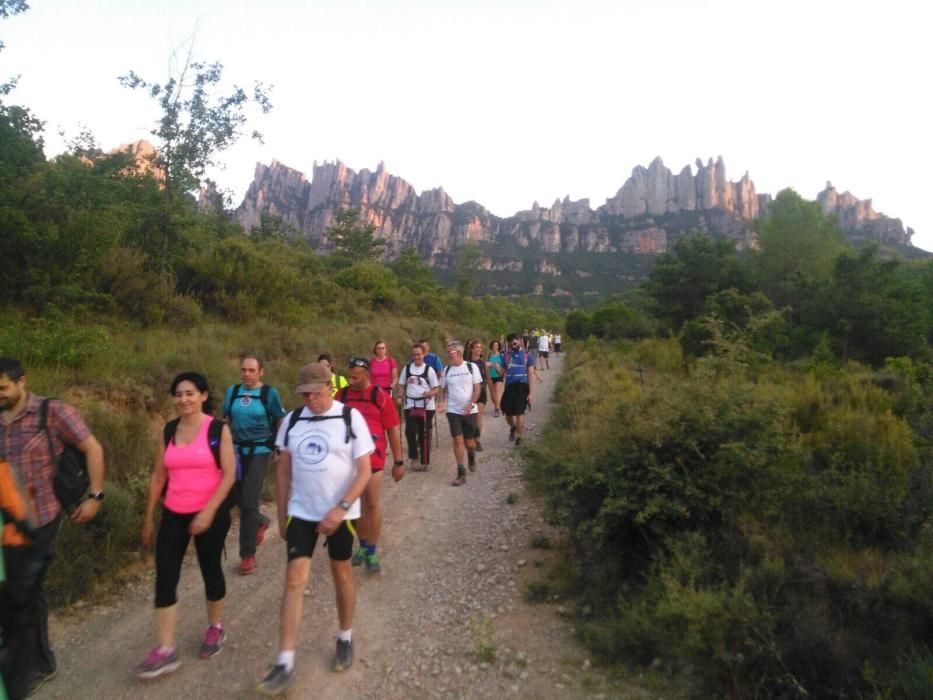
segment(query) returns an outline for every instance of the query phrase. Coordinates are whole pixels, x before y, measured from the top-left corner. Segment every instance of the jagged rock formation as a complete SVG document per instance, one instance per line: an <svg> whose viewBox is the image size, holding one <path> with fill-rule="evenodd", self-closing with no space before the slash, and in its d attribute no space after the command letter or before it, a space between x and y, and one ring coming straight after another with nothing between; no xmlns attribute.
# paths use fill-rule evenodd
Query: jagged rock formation
<svg viewBox="0 0 933 700"><path fill-rule="evenodd" d="M831 182L827 182L824 190L816 196L824 214L832 214L836 216L839 226L857 241L874 240L884 243L892 243L910 246L910 240L914 233L912 228L905 229L900 219L888 217L874 211L871 199L860 200L847 191L839 195Z"/></svg>
<svg viewBox="0 0 933 700"><path fill-rule="evenodd" d="M262 213L274 214L304 233L312 244L325 252L330 244L323 236L338 209L349 206L359 207L364 220L375 225L378 234L387 240L386 258L394 258L403 247L412 246L435 267L449 267L457 249L467 243L498 244L497 255L480 260L480 268L494 274L524 272L554 280L571 271L578 278L578 270L563 270L560 256L611 253L650 256L665 252L678 237L698 231L729 238L740 248L758 246L750 221L767 212L772 196L758 193L747 172L738 182L729 182L722 157L696 162L696 175L689 165L675 174L658 157L646 168L638 165L613 198L594 210L587 199L572 201L567 197L543 208L536 201L531 208L507 218L496 217L475 201L458 205L441 187L418 194L408 182L387 172L382 162L375 170L354 171L341 162L314 164L310 182L302 173L274 160L271 165L257 164L254 179L236 215L247 230L259 224ZM839 196L831 186L817 197L824 211L837 214L841 227L858 237L908 245L912 231L905 232L900 221L873 212L870 200L860 201L847 192Z"/></svg>

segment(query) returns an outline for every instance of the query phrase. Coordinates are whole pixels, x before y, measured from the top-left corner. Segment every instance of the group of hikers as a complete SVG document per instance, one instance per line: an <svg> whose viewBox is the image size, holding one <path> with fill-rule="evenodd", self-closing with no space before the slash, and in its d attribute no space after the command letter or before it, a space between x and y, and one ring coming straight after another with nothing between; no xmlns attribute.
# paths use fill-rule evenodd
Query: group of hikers
<svg viewBox="0 0 933 700"><path fill-rule="evenodd" d="M264 382L264 362L254 354L240 358L240 382L226 389L218 419L206 377L191 370L176 375L169 388L177 417L165 424L158 438L146 501L141 543L155 551L155 646L133 670L138 678L151 679L176 670L181 665L175 639L178 614L177 589L185 553L193 537L207 603L207 624L198 655L206 660L220 652L225 642L224 611L226 584L221 560L234 506L240 511L239 574L246 576L257 571L256 551L272 522L259 508L266 472L274 464L277 525L287 553L278 656L256 691L269 696L284 692L294 680L297 639L312 555L319 537L325 537L336 594L338 625L334 671L345 671L353 662L352 625L356 594L353 565L378 573L382 566L377 550L382 524L380 497L382 473L392 452L391 478L399 482L407 472L399 430L404 419L408 470L425 471L431 467L431 439L438 413L446 415L456 464L452 486L461 487L476 468L486 405L492 402L495 418L503 414L509 426L509 440L520 446L524 433L524 417L532 401L538 368L549 369L549 351L560 352L560 335L524 332L489 342L448 340L445 364L424 338L412 344L404 366L392 358L384 341L376 341L370 357L350 357L343 374L329 352L301 368L294 390L303 403L289 413L275 387ZM10 699L26 698L57 673L57 665L48 638L48 607L43 581L52 559L54 542L64 516L79 524L92 520L104 504L104 451L75 407L28 392L26 371L16 358L0 358L0 490L6 582L0 591L0 672ZM68 451L77 452L86 465L87 496L66 512L57 494L60 466Z"/></svg>

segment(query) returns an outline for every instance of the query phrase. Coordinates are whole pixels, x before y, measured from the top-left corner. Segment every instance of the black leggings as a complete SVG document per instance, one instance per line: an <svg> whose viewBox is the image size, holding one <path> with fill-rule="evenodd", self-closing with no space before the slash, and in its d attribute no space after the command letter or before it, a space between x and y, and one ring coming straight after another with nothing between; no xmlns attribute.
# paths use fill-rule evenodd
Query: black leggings
<svg viewBox="0 0 933 700"><path fill-rule="evenodd" d="M178 514L164 508L156 542L156 585L155 608L169 607L177 603L177 589L183 560L191 537L188 528L196 513ZM224 575L221 560L225 539L231 524L230 510L223 506L217 512L213 521L206 531L194 537L197 557L204 582L206 599L211 602L222 600L226 592Z"/></svg>
<svg viewBox="0 0 933 700"><path fill-rule="evenodd" d="M405 430L409 459L420 459L420 465L430 465L430 445L434 410L427 410L424 418L412 416L411 409L405 409Z"/></svg>

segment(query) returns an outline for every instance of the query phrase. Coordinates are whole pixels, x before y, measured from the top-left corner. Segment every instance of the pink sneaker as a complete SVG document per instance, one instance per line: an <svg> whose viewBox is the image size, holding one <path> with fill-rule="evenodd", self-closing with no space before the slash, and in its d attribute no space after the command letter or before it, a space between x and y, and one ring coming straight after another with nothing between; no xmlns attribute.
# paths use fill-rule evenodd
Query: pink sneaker
<svg viewBox="0 0 933 700"><path fill-rule="evenodd" d="M211 625L206 629L204 640L200 648L199 653L200 658L205 659L210 658L221 652L226 635L224 629L219 626Z"/></svg>

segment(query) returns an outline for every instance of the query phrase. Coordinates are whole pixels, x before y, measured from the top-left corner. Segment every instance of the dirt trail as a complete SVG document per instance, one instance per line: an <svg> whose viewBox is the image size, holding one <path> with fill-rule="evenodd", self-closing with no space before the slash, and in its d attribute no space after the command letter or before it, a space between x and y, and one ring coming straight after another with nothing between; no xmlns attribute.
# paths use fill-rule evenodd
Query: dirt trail
<svg viewBox="0 0 933 700"><path fill-rule="evenodd" d="M491 403L484 424L478 471L459 489L448 485L456 473L445 418L439 415L440 446L435 448L430 472L407 474L401 482L383 481L384 523L380 552L384 571L375 576L357 567L358 599L353 630L356 656L353 669L341 675L331 672L337 616L326 556L318 548L312 563L311 593L307 596L297 658L297 678L289 698L519 698L647 697L642 690L610 684L599 670L591 668L585 652L573 641L570 626L560 615L560 602L531 606L522 600L526 582L540 575L551 553L528 547L531 536L549 533L537 505L524 491L516 448L508 441L505 420L493 418ZM144 575L107 604L81 607L52 617L51 634L61 670L35 697L42 698L254 698L253 688L275 660L285 559L281 540L273 529L258 553L258 573L245 578L236 574L236 533L228 537L227 643L221 655L203 662L196 655L205 624L202 586L192 550L186 561L179 590L180 607L178 640L182 664L177 672L151 682L137 681L128 671L152 645L152 574ZM526 438L533 440L550 416L550 398L562 360L554 358L536 393ZM518 495L517 503L507 504L509 493Z"/></svg>

